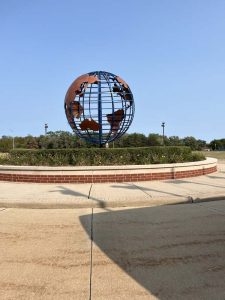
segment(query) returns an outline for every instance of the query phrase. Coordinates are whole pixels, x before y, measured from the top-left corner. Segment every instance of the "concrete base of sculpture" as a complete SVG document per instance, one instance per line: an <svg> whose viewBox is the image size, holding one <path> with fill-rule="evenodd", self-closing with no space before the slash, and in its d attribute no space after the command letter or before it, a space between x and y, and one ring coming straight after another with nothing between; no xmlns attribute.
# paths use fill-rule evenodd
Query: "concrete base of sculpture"
<svg viewBox="0 0 225 300"><path fill-rule="evenodd" d="M176 179L204 175L212 173L217 171L217 159L211 158L207 158L206 160L194 162L169 164L143 165L108 166L62 167L29 166L0 166L0 181L26 182L41 183L101 183L146 181L157 180Z"/></svg>

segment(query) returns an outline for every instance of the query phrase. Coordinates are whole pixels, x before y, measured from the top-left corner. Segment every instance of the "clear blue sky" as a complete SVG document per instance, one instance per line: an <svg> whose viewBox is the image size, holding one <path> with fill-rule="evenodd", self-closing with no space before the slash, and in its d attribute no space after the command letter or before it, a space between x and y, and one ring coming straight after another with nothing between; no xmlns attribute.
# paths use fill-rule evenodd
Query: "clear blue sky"
<svg viewBox="0 0 225 300"><path fill-rule="evenodd" d="M161 122L166 121L166 135L191 136L207 140L225 137L225 0L120 0L109 1L43 0L34 1L0 0L0 135L38 135L44 133L44 122L49 123L49 130L64 130L71 131L66 119L63 106L65 93L73 80L81 74L96 70L105 70L121 76L130 86L135 97L136 113L129 132L153 133L162 133Z"/></svg>

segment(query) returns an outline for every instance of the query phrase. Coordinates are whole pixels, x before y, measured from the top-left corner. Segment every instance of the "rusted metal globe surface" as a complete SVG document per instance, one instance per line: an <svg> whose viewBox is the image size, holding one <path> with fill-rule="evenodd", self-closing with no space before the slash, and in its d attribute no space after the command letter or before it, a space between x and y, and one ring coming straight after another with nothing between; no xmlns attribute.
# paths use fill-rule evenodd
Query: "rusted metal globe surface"
<svg viewBox="0 0 225 300"><path fill-rule="evenodd" d="M103 71L95 71L80 76L73 82L66 93L64 106L67 119L74 132L80 137L91 143L97 144L101 146L114 140L120 137L127 131L133 120L135 109L133 95L127 83L120 77L111 73Z"/></svg>

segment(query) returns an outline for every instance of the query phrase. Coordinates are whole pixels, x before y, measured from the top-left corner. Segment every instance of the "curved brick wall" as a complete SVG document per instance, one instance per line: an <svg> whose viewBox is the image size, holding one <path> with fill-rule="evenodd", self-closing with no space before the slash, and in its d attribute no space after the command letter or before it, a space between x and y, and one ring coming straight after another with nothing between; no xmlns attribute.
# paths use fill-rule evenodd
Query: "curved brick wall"
<svg viewBox="0 0 225 300"><path fill-rule="evenodd" d="M114 166L92 167L47 167L17 166L0 166L0 181L26 182L41 183L93 183L116 182L125 182L144 181L157 180L176 179L204 175L212 173L217 171L217 160L212 158L208 158L204 161L186 163L155 165Z"/></svg>

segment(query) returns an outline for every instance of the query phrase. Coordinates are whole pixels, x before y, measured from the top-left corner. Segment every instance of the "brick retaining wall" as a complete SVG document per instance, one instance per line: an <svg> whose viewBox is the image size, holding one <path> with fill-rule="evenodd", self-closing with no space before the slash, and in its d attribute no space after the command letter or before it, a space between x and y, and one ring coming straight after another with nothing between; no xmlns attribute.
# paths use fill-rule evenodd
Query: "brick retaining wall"
<svg viewBox="0 0 225 300"><path fill-rule="evenodd" d="M195 162L195 163L178 164L150 166L127 166L121 166L116 169L112 167L93 167L79 168L81 167L67 168L59 167L54 169L54 167L46 169L38 167L24 167L0 166L0 181L26 182L39 183L99 183L122 182L148 181L155 180L177 179L197 176L209 174L217 171L217 164L215 159L207 159L208 163Z"/></svg>

